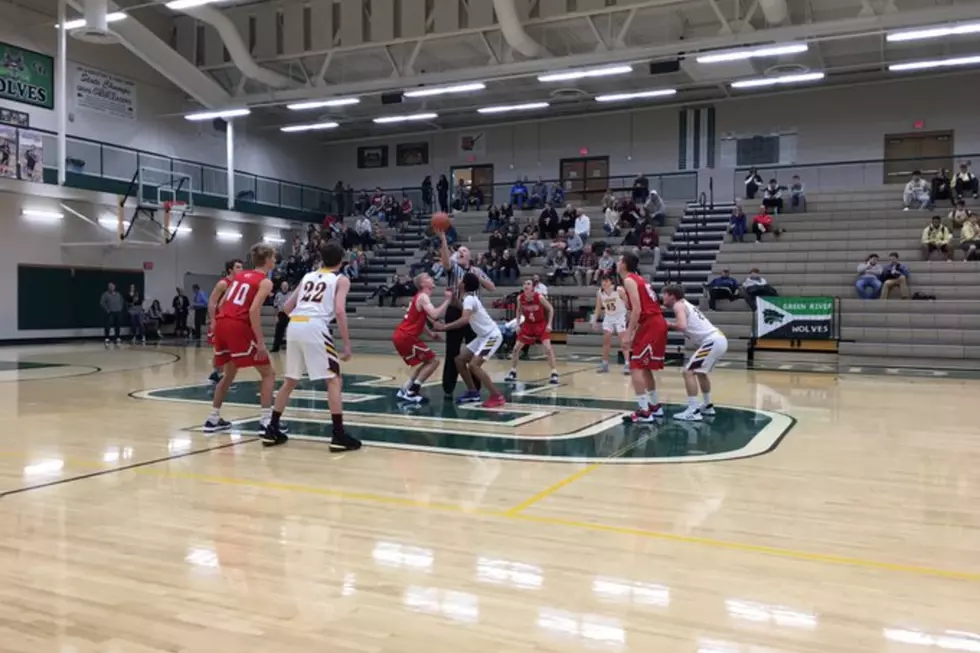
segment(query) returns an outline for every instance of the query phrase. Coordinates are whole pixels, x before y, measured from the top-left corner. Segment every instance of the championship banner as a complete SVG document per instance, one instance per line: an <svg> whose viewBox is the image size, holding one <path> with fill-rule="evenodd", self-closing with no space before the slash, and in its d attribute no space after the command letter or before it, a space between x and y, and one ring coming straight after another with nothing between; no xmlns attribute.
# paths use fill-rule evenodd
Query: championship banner
<svg viewBox="0 0 980 653"><path fill-rule="evenodd" d="M758 297L756 312L756 338L799 340L808 339L815 340L822 339L833 339L835 306L834 297Z"/></svg>
<svg viewBox="0 0 980 653"><path fill-rule="evenodd" d="M0 43L0 99L4 99L49 109L54 109L54 61L50 56L4 43Z"/></svg>

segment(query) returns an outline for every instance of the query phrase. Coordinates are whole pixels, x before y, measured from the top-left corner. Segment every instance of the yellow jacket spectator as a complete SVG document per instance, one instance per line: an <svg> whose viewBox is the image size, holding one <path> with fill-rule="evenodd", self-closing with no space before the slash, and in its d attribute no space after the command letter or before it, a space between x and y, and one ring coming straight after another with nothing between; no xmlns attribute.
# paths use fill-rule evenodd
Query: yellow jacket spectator
<svg viewBox="0 0 980 653"><path fill-rule="evenodd" d="M961 247L965 254L964 261L976 260L980 258L977 251L980 246L980 227L977 216L971 215L969 219L964 223L961 233Z"/></svg>
<svg viewBox="0 0 980 653"><path fill-rule="evenodd" d="M946 260L951 260L951 251L949 244L953 237L952 232L943 224L940 216L933 216L930 224L924 228L921 241L924 260L928 260L933 252L939 251L943 253Z"/></svg>

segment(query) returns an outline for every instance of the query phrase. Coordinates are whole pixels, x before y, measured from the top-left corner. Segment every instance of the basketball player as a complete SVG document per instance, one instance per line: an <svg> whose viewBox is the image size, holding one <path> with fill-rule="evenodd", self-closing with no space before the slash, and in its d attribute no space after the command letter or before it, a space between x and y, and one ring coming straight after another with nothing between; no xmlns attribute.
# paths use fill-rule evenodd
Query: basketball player
<svg viewBox="0 0 980 653"><path fill-rule="evenodd" d="M687 408L682 412L674 415L675 419L687 421L701 421L703 416L715 416L715 410L711 400L711 386L709 374L719 359L727 352L728 342L724 334L711 323L698 308L686 301L683 289L677 286L669 286L663 289L665 306L674 310L676 320L669 324L670 328L680 331L698 347L685 365L683 373L688 399ZM703 396L703 404L698 405L698 391L699 385Z"/></svg>
<svg viewBox="0 0 980 653"><path fill-rule="evenodd" d="M457 404L479 403L482 399L477 381L490 392L490 398L481 405L487 408L502 406L507 402L482 367L486 360L491 357L501 345L503 338L498 326L491 318L477 295L482 282L475 272L466 272L462 278L462 287L464 294L462 305L462 316L453 322L442 324L434 324L433 328L440 331L451 331L465 327L471 327L476 336L455 359L456 366L467 387L467 391L456 400Z"/></svg>
<svg viewBox="0 0 980 653"><path fill-rule="evenodd" d="M323 267L304 276L296 290L286 302L283 310L291 316L287 331L286 373L284 382L279 390L269 424L262 436L266 446L280 445L288 440L280 427L280 419L287 406L291 393L305 373L313 381L325 380L332 421L332 436L330 447L332 451L351 451L361 448L361 442L343 430L342 380L340 372L340 361L351 360L351 351L346 306L350 283L349 278L337 272L344 263L345 250L333 241L328 241L319 247ZM335 318L344 347L342 353L338 355L329 325Z"/></svg>
<svg viewBox="0 0 980 653"><path fill-rule="evenodd" d="M443 317L453 293L447 289L445 301L437 308L432 304L431 295L436 284L429 274L423 273L414 278L414 283L419 290L413 298L405 315L393 334L392 341L397 352L413 370L409 380L397 393L398 399L418 404L427 403L428 399L420 394L421 387L439 366L440 361L435 354L420 338L423 331L434 337L436 336L427 328L427 320L437 320Z"/></svg>
<svg viewBox="0 0 980 653"><path fill-rule="evenodd" d="M630 344L629 363L633 386L639 406L637 411L622 418L626 423L651 422L665 414L658 397L653 371L663 370L668 329L655 294L648 282L638 273L639 259L635 252L626 252L620 258L617 268L625 290L628 315L627 340Z"/></svg>
<svg viewBox="0 0 980 653"><path fill-rule="evenodd" d="M226 262L224 268L225 276L217 282L209 298L207 310L208 314L209 330L207 336L207 343L213 346L213 336L215 325L217 307L235 275L243 270L244 266L240 259L233 259ZM221 379L221 372L215 356L212 373L209 377L209 384L216 385Z"/></svg>
<svg viewBox="0 0 980 653"><path fill-rule="evenodd" d="M238 370L242 368L255 367L261 376L260 399L262 410L260 421L264 429L271 419L271 407L275 376L264 341L261 324L261 310L273 287L272 281L268 279L268 274L275 266L275 250L270 246L261 243L253 246L250 251L254 269L241 271L235 274L217 306L214 331L215 362L223 371L223 376L214 389L213 410L203 426L207 434L229 429L231 424L220 417L220 409Z"/></svg>
<svg viewBox="0 0 980 653"><path fill-rule="evenodd" d="M626 294L624 288L615 286L611 276L608 275L602 278L601 287L597 292L596 305L592 321L593 329L599 329L598 318L602 316L603 345L602 352L602 361L598 373L609 373L609 358L613 334L617 335L620 347L624 356L623 375L630 375L629 354L629 348L626 336Z"/></svg>
<svg viewBox="0 0 980 653"><path fill-rule="evenodd" d="M517 336L517 342L512 355L512 367L506 377L506 381L512 382L517 380L517 367L519 358L523 348L540 342L545 350L551 367L550 384L559 384L559 378L556 366L555 354L551 342L551 332L554 314L553 307L544 295L537 293L534 288L534 282L530 279L523 282L523 291L517 295L517 311L520 324Z"/></svg>

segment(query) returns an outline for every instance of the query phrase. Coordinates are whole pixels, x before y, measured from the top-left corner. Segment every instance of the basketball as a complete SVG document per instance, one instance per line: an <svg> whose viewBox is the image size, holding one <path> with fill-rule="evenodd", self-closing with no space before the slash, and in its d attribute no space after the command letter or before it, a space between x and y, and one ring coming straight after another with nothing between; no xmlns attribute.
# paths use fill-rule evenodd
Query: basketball
<svg viewBox="0 0 980 653"><path fill-rule="evenodd" d="M431 221L431 225L434 230L438 232L446 232L451 225L451 218L446 212L438 212L433 214Z"/></svg>

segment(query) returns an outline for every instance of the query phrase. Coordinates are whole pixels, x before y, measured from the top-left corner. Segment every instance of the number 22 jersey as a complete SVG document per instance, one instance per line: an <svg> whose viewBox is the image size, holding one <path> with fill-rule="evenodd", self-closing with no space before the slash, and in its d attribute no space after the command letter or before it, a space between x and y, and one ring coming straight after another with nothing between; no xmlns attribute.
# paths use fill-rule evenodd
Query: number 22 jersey
<svg viewBox="0 0 980 653"><path fill-rule="evenodd" d="M298 293L296 306L290 314L290 318L307 318L298 321L319 321L328 326L335 318L335 295L338 276L333 270L321 269L305 275L298 287Z"/></svg>

